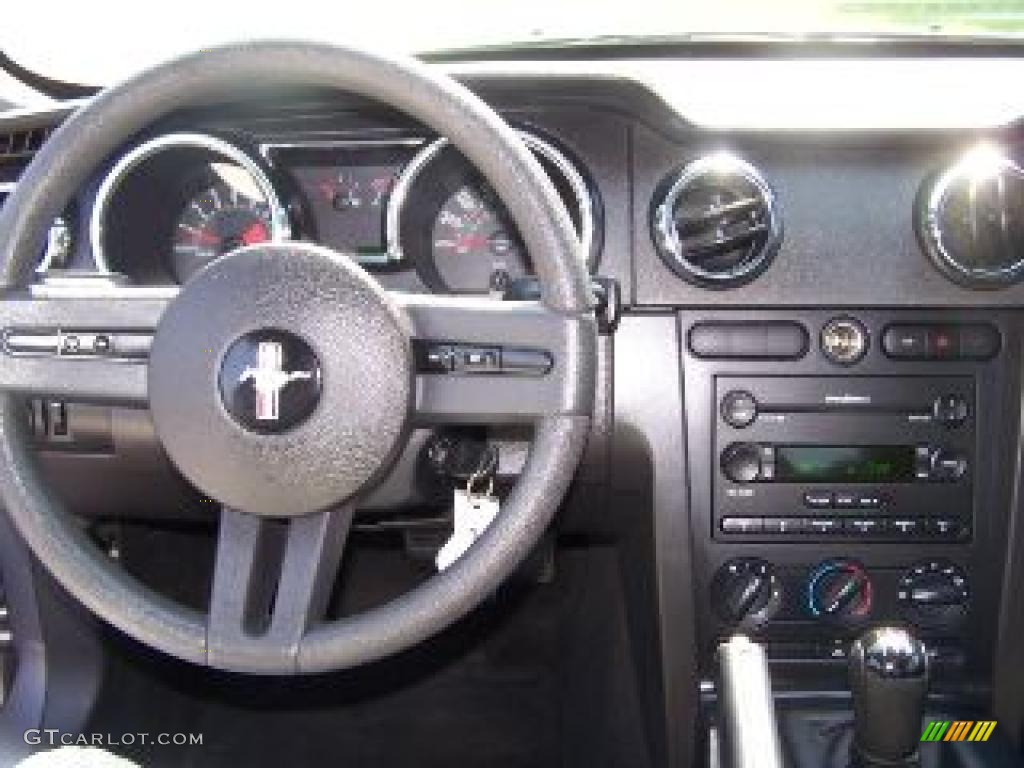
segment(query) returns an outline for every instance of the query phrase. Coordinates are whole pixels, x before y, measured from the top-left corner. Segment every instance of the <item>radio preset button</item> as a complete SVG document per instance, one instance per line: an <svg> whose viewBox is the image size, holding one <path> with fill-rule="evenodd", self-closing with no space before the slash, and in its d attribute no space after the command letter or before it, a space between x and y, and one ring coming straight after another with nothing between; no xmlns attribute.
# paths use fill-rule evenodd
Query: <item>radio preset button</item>
<svg viewBox="0 0 1024 768"><path fill-rule="evenodd" d="M953 539L966 538L969 532L969 528L960 519L946 518L934 518L926 521L926 529L927 533L936 537Z"/></svg>
<svg viewBox="0 0 1024 768"><path fill-rule="evenodd" d="M892 532L901 535L914 535L921 532L921 520L912 519L895 519L891 521L889 525Z"/></svg>
<svg viewBox="0 0 1024 768"><path fill-rule="evenodd" d="M857 519L849 519L845 520L844 527L847 532L854 533L860 535L877 535L885 532L886 528L886 521L880 518L861 518Z"/></svg>
<svg viewBox="0 0 1024 768"><path fill-rule="evenodd" d="M836 534L842 532L842 520L833 518L813 518L809 520L811 532L818 534Z"/></svg>
<svg viewBox="0 0 1024 768"><path fill-rule="evenodd" d="M736 517L728 517L721 520L721 528L723 533L732 534L749 534L762 532L763 528L763 522L761 518Z"/></svg>
<svg viewBox="0 0 1024 768"><path fill-rule="evenodd" d="M724 421L733 428L740 429L750 426L758 418L757 401L750 392L739 390L727 392L721 402L721 415Z"/></svg>

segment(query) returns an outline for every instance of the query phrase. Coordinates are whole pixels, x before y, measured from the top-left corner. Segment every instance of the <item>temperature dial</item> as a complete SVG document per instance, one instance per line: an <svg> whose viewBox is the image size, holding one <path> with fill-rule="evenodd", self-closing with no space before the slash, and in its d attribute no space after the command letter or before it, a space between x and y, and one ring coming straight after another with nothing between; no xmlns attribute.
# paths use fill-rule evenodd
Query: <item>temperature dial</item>
<svg viewBox="0 0 1024 768"><path fill-rule="evenodd" d="M778 613L782 600L782 587L772 565L760 558L738 558L728 562L719 569L712 584L712 600L714 608L721 618L731 625L746 628L756 627L768 621Z"/></svg>
<svg viewBox="0 0 1024 768"><path fill-rule="evenodd" d="M908 569L900 579L898 599L908 619L918 624L933 626L950 625L965 617L969 599L969 590L966 577L962 569L954 563L943 560L933 560L919 563Z"/></svg>
<svg viewBox="0 0 1024 768"><path fill-rule="evenodd" d="M850 560L827 560L818 565L812 572L808 581L806 598L808 609L812 616L840 621L853 623L869 617L873 602L873 591L870 579L860 563Z"/></svg>

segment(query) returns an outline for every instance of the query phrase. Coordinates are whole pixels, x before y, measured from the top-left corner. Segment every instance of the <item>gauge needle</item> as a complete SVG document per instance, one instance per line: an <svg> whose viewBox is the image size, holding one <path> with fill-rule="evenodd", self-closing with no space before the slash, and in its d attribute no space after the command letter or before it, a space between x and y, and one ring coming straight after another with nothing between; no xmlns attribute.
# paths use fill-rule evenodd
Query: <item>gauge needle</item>
<svg viewBox="0 0 1024 768"><path fill-rule="evenodd" d="M193 229L186 227L180 227L188 233L188 237L194 242L198 244L215 245L220 243L221 238L214 233L200 229Z"/></svg>

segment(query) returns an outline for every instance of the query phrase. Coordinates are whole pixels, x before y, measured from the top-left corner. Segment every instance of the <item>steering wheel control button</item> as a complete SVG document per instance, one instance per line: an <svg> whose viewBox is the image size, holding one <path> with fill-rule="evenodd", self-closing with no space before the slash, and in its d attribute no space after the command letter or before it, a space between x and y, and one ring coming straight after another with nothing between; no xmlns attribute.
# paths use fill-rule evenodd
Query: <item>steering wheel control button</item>
<svg viewBox="0 0 1024 768"><path fill-rule="evenodd" d="M824 327L820 337L821 350L828 360L839 365L851 365L856 363L864 357L869 347L869 335L867 330L861 322L848 316L831 319Z"/></svg>
<svg viewBox="0 0 1024 768"><path fill-rule="evenodd" d="M410 318L372 278L349 258L309 243L289 242L257 244L227 254L193 275L161 317L149 361L149 400L156 432L173 463L201 492L225 505L260 516L297 518L341 504L369 486L391 466L407 433L413 397L414 373Z"/></svg>
<svg viewBox="0 0 1024 768"><path fill-rule="evenodd" d="M416 368L419 373L440 374L473 375L477 374L535 376L545 375L551 370L553 362L550 354L546 350L473 345L453 343L416 344Z"/></svg>
<svg viewBox="0 0 1024 768"><path fill-rule="evenodd" d="M84 358L99 357L132 360L147 358L152 339L152 335L141 333L109 333L93 331L61 331L42 333L12 329L3 334L3 352L13 356L58 356L66 358Z"/></svg>
<svg viewBox="0 0 1024 768"><path fill-rule="evenodd" d="M246 333L229 347L222 360L218 382L222 400L227 411L244 427L255 432L276 433L285 431L304 421L317 408L321 393L321 373L319 360L309 344L294 334L278 330L270 329Z"/></svg>
<svg viewBox="0 0 1024 768"><path fill-rule="evenodd" d="M739 389L726 393L722 400L720 411L724 421L733 428L740 429L746 428L756 421L758 413L758 403L751 393Z"/></svg>

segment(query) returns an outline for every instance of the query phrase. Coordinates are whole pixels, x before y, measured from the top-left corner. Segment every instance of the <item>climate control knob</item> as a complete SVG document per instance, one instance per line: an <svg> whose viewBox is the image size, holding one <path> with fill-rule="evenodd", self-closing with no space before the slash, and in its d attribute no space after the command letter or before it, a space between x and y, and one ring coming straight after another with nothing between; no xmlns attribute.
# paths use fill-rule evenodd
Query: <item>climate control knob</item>
<svg viewBox="0 0 1024 768"><path fill-rule="evenodd" d="M899 580L898 599L908 620L918 624L930 626L943 626L956 623L966 615L970 595L966 576L959 566L945 559L920 562L908 569Z"/></svg>
<svg viewBox="0 0 1024 768"><path fill-rule="evenodd" d="M871 580L861 564L852 560L828 560L819 564L811 573L807 582L806 595L808 612L814 617L848 623L855 623L867 618L871 612L873 604L873 590Z"/></svg>
<svg viewBox="0 0 1024 768"><path fill-rule="evenodd" d="M742 628L756 627L768 621L778 613L782 600L782 586L772 565L759 558L737 558L728 562L721 567L714 578L711 589L712 604L717 614L731 626Z"/></svg>

